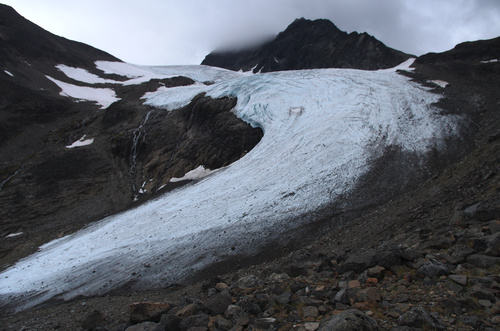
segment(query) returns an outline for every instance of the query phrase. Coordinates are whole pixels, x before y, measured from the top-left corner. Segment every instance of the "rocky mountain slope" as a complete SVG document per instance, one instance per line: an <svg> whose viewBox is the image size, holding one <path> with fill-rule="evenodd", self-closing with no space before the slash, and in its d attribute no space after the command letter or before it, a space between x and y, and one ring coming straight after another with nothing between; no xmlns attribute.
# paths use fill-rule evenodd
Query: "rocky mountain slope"
<svg viewBox="0 0 500 331"><path fill-rule="evenodd" d="M178 286L147 292L109 293L103 297L77 299L71 302L3 317L0 324L6 329L169 329L270 329L331 330L339 325L345 329L424 329L493 330L499 326L498 221L500 217L499 182L500 128L498 88L500 84L499 39L462 44L445 53L424 55L415 61L416 70L399 72L442 98L436 105L443 115L459 115L468 119L462 129L460 143L444 155L435 150L431 152L424 172L408 178L396 165L419 162L417 157L389 150L362 182L369 190L349 197L354 203L365 202L363 209L352 208L352 213L335 213L336 208L327 208L320 219L301 233L301 238L250 258L239 257L204 270L197 277L205 282L185 287ZM52 76L62 81L94 88L110 88L122 99L103 111L98 104L87 102L74 103L60 96L58 85L51 85L55 92L38 92L74 115L68 119L55 118L41 126L38 122L21 133L7 136L8 144L1 145L2 171L0 194L2 205L9 206L2 214L2 245L6 264L36 249L37 245L62 234L73 231L104 214L125 208L140 191L153 192L174 177L179 177L201 164L219 167L226 154L229 163L244 154L260 140L262 133L247 126L228 111L238 102L230 98L220 99L198 96L190 104L170 113L165 113L143 103L139 97L163 87L192 84L186 77L154 78L133 86L121 83L133 78L107 74L105 68L93 64L96 76L116 81L112 83L83 83L63 68ZM406 188L395 195L385 179L393 177L395 183L406 180ZM218 139L211 140L206 155L196 155L205 148L193 140L199 133L203 144L212 133ZM88 143L93 137L92 152L85 149L68 149L74 142ZM233 123L234 131L212 132L221 123ZM240 136L244 137L227 150L226 141ZM367 198L384 195L389 198L366 204ZM15 103L6 97L5 116ZM5 67L6 78L16 76L12 68ZM135 158L135 181L128 176ZM32 99L26 99L26 109L33 109ZM144 183L145 178L155 178L155 183ZM28 155L22 154L35 140ZM150 303L129 305L136 300ZM163 154L164 146L174 146L167 151ZM167 163L176 159L182 160L176 164Z"/></svg>
<svg viewBox="0 0 500 331"><path fill-rule="evenodd" d="M215 51L207 55L201 64L224 68L237 71L269 72L274 71L325 68L354 68L372 70L394 67L412 56L390 48L369 34L353 32L349 34L340 30L329 20L316 20L312 21L302 18L296 20L272 40L249 49L221 51Z"/></svg>
<svg viewBox="0 0 500 331"><path fill-rule="evenodd" d="M214 100L200 96L187 106L171 112L161 112L143 104L142 95L160 88L195 84L194 80L174 75L164 78L140 79L144 71L133 67L136 73L134 77L106 73L96 67L96 61L107 61L115 65L124 65L118 59L97 49L53 35L21 17L10 7L0 4L0 56L2 68L0 72L0 189L0 269L35 251L42 244L75 231L94 221L128 208L153 195L162 186L164 191L186 183L169 183L170 178L180 177L201 165L214 169L228 165L241 157L259 141L262 135L261 130L252 128L231 113L235 100L228 99ZM91 149L67 148L85 136L94 139ZM139 78L139 83L125 85L123 81ZM85 92L70 99L67 94L72 91ZM83 100L89 96L97 98L96 102ZM83 78L72 76L73 72L81 73ZM105 107L98 102L109 102Z"/></svg>

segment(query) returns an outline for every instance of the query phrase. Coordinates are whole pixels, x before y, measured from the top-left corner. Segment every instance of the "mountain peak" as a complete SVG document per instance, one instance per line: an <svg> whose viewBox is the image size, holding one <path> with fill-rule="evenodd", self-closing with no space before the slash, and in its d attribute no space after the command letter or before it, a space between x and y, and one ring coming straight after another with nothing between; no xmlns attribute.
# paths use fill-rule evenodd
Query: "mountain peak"
<svg viewBox="0 0 500 331"><path fill-rule="evenodd" d="M372 70L396 66L412 56L388 47L378 40L365 32L361 33L353 32L349 34L337 28L334 23L326 19L309 20L304 18L299 18L293 22L273 40L265 43L260 46L237 51L215 51L206 56L202 64L224 68L237 71L241 70L245 71L262 72L323 68L351 68Z"/></svg>

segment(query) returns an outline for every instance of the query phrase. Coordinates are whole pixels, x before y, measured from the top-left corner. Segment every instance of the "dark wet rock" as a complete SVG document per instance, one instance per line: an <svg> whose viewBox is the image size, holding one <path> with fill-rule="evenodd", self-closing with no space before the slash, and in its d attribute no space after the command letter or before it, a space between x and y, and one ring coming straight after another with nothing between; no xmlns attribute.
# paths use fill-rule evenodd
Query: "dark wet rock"
<svg viewBox="0 0 500 331"><path fill-rule="evenodd" d="M285 291L287 292L284 292L278 296L276 298L276 302L282 304L288 304L290 301L292 294L290 291Z"/></svg>
<svg viewBox="0 0 500 331"><path fill-rule="evenodd" d="M453 264L463 263L466 259L466 257L476 252L473 248L466 245L460 244L454 246L448 251L449 257L449 262Z"/></svg>
<svg viewBox="0 0 500 331"><path fill-rule="evenodd" d="M109 322L108 318L105 313L102 312L98 310L94 310L93 312L89 314L81 324L84 329L91 330L106 326Z"/></svg>
<svg viewBox="0 0 500 331"><path fill-rule="evenodd" d="M500 233L495 234L483 237L485 241L486 245L486 249L484 251L485 255L496 256L496 257L500 256Z"/></svg>
<svg viewBox="0 0 500 331"><path fill-rule="evenodd" d="M158 324L153 322L144 322L142 323L130 326L125 330L127 331L156 331L158 327Z"/></svg>
<svg viewBox="0 0 500 331"><path fill-rule="evenodd" d="M467 207L463 210L463 214L466 220L474 220L483 222L492 220L500 216L500 210L499 201L495 200L491 200L487 201L482 201L474 204Z"/></svg>
<svg viewBox="0 0 500 331"><path fill-rule="evenodd" d="M473 254L469 256L468 256L466 260L467 262L468 263L480 268L488 268L489 266L496 265L500 264L500 257L497 257L480 254Z"/></svg>
<svg viewBox="0 0 500 331"><path fill-rule="evenodd" d="M381 301L381 297L379 291L376 289L371 287L369 288L361 289L360 291L356 293L355 298L356 300L360 302L365 301Z"/></svg>
<svg viewBox="0 0 500 331"><path fill-rule="evenodd" d="M275 318L269 317L267 318L260 318L258 319L253 323L256 328L264 330L270 330L274 329L275 325L277 324L277 320Z"/></svg>
<svg viewBox="0 0 500 331"><path fill-rule="evenodd" d="M371 331L380 330L378 323L372 318L368 316L364 313L358 310L351 309L346 311L345 311L338 314L329 319L324 321L320 324L319 331L332 331L355 330L360 330Z"/></svg>
<svg viewBox="0 0 500 331"><path fill-rule="evenodd" d="M237 304L240 307L246 312L252 315L258 315L263 312L262 311L259 305L250 298L248 297L244 297L238 301Z"/></svg>
<svg viewBox="0 0 500 331"><path fill-rule="evenodd" d="M470 326L474 328L476 328L478 327L480 323L478 318L474 316L462 315L461 314L458 318L458 320L462 323Z"/></svg>
<svg viewBox="0 0 500 331"><path fill-rule="evenodd" d="M180 317L183 318L190 316L191 316L198 313L200 309L197 303L190 303L185 306L177 311L175 315Z"/></svg>
<svg viewBox="0 0 500 331"><path fill-rule="evenodd" d="M405 326L411 327L422 328L434 328L440 330L446 329L446 326L438 319L427 312L424 308L420 307L414 307L409 311L404 314L398 318L398 324Z"/></svg>
<svg viewBox="0 0 500 331"><path fill-rule="evenodd" d="M180 324L182 320L181 318L175 315L171 314L163 314L161 318L157 331L169 330L170 331L180 331Z"/></svg>
<svg viewBox="0 0 500 331"><path fill-rule="evenodd" d="M129 306L129 311L130 321L133 323L139 323L149 321L155 322L159 322L161 318L161 315L165 313L172 308L172 305L168 303L154 302L137 302L139 303L134 303Z"/></svg>
<svg viewBox="0 0 500 331"><path fill-rule="evenodd" d="M205 304L208 309L212 315L217 315L222 314L227 310L228 306L232 304L232 299L228 292L221 292L211 297Z"/></svg>
<svg viewBox="0 0 500 331"><path fill-rule="evenodd" d="M219 330L221 330L225 331L230 330L233 326L233 325L232 321L229 320L222 317L217 317L214 322L215 323L215 327Z"/></svg>
<svg viewBox="0 0 500 331"><path fill-rule="evenodd" d="M181 331L183 331L196 327L203 327L206 329L210 320L210 316L206 314L202 313L199 314L190 316L182 320L179 327Z"/></svg>
<svg viewBox="0 0 500 331"><path fill-rule="evenodd" d="M374 265L378 265L383 267L387 269L391 269L394 267L401 265L403 263L403 259L402 258L399 250L386 250L382 251L379 251L374 257L374 259L371 264Z"/></svg>
<svg viewBox="0 0 500 331"><path fill-rule="evenodd" d="M500 232L500 221L497 220L493 220L488 223L489 229L491 234L495 234L499 232Z"/></svg>
<svg viewBox="0 0 500 331"><path fill-rule="evenodd" d="M480 288L475 288L473 287L468 293L470 296L479 299L488 300L492 302L496 301L495 300L495 293L490 289L484 288L478 287Z"/></svg>
<svg viewBox="0 0 500 331"><path fill-rule="evenodd" d="M374 266L373 260L376 252L372 250L369 251L356 253L354 253L349 255L344 262L343 261L339 268L339 273L345 273L349 271L357 272L361 272L365 270L370 267Z"/></svg>
<svg viewBox="0 0 500 331"><path fill-rule="evenodd" d="M405 260L410 262L414 262L416 260L420 258L423 258L425 255L424 251L411 248L407 248L401 252L401 257Z"/></svg>

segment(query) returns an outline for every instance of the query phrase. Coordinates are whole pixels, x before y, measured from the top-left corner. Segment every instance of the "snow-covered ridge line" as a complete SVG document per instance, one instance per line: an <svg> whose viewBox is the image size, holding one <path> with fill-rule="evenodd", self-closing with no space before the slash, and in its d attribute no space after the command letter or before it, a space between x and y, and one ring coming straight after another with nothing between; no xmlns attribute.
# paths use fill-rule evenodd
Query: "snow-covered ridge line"
<svg viewBox="0 0 500 331"><path fill-rule="evenodd" d="M355 188L358 180L371 169L371 162L381 156L389 146L398 146L400 150L423 155L432 148L441 149L444 139L457 134L458 115L443 115L432 106L440 97L392 70L370 71L343 69L327 69L292 71L245 75L202 66L185 67L184 76L213 81L212 85L198 85L201 91L214 98L229 96L238 98L237 104L233 111L238 117L264 130L262 141L243 158L197 183L169 193L136 208L107 218L79 232L44 245L35 253L0 274L0 299L5 302L16 303L21 310L54 297L68 299L80 295L97 295L132 281L138 286L159 286L179 282L206 266L234 255L251 254L268 240L302 225L317 209L330 205ZM161 89L145 96L147 104L166 109L191 100L192 92L188 86L174 89ZM156 74L177 73L183 68L155 67Z"/></svg>

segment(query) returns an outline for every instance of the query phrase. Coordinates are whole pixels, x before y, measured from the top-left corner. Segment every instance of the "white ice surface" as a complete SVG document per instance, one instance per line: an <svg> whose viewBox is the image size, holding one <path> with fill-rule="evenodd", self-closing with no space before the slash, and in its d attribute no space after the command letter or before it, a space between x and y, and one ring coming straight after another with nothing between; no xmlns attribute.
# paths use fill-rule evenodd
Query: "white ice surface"
<svg viewBox="0 0 500 331"><path fill-rule="evenodd" d="M121 99L117 98L114 90L107 88L96 88L83 86L79 86L63 82L53 78L49 76L45 76L52 81L62 89L60 93L61 95L66 96L80 100L94 101L100 105L102 109L109 107L113 103Z"/></svg>
<svg viewBox="0 0 500 331"><path fill-rule="evenodd" d="M125 85L130 85L139 84L153 79L172 78L170 77L183 76L188 77L200 83L207 82L212 82L230 78L242 75L232 71L206 66L189 65L171 66L144 66L118 62L96 61L96 67L108 74L116 74L132 78L122 83Z"/></svg>
<svg viewBox="0 0 500 331"><path fill-rule="evenodd" d="M38 252L22 260L0 274L0 297L4 302L15 303L22 309L55 297L67 299L80 295L95 295L134 281L137 286L162 286L181 281L207 265L241 254L253 254L259 247L310 220L317 209L336 201L342 194L348 194L361 176L369 171L371 162L382 155L387 146L398 146L405 151L424 153L434 148L440 148L444 137L457 134L457 115L441 115L432 105L439 97L391 70L369 71L334 69L291 71L249 75L244 75L193 65L183 75L214 81L214 85L200 86L200 90L215 98L229 96L238 98L234 113L242 119L265 130L261 142L243 158L197 183L166 194L131 210L109 217L74 234L43 245ZM168 109L170 105L179 103L178 93L188 100L193 94L189 86L173 89L162 89L146 96L149 104ZM177 71L164 67L156 69L164 74Z"/></svg>
<svg viewBox="0 0 500 331"><path fill-rule="evenodd" d="M186 173L183 177L179 178L174 177L170 179L170 182L177 182L185 180L198 180L208 176L209 175L213 173L218 170L213 170L206 168L202 165L200 165L200 166Z"/></svg>
<svg viewBox="0 0 500 331"><path fill-rule="evenodd" d="M66 146L66 148L71 149L76 147L80 147L89 145L93 143L94 139L95 138L85 139L86 136L84 135L78 140L74 142L70 145Z"/></svg>

